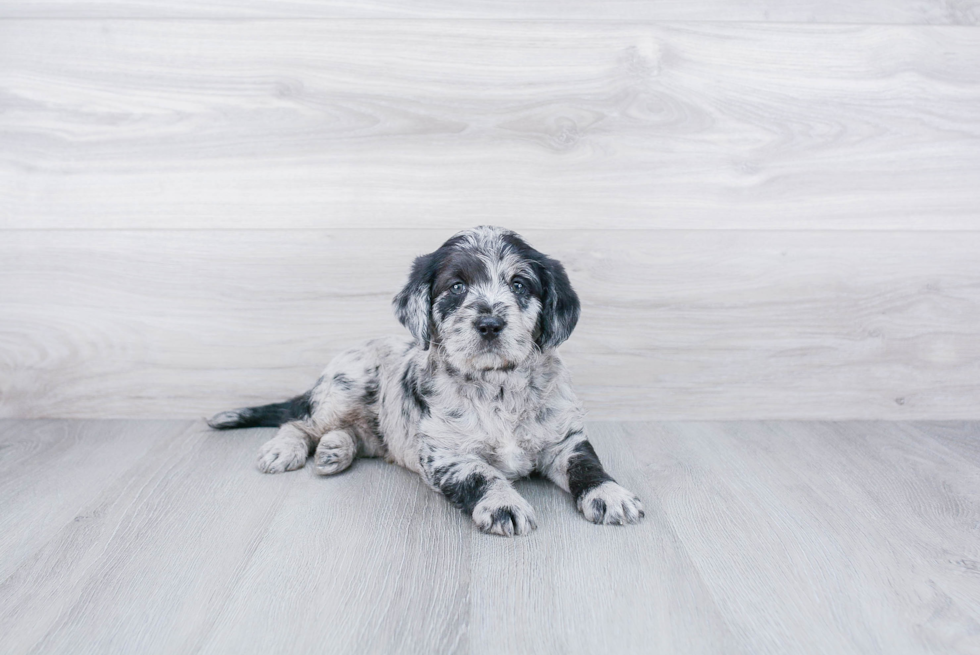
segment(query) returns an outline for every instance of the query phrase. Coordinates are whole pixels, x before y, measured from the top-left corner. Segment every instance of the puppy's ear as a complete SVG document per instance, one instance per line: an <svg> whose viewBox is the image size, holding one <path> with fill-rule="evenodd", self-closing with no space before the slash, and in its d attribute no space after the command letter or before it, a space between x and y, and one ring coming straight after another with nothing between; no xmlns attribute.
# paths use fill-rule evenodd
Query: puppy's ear
<svg viewBox="0 0 980 655"><path fill-rule="evenodd" d="M431 324L432 317L431 310L431 287L436 271L437 252L415 258L408 281L405 286L393 299L394 310L397 318L412 334L423 349L428 350L432 333Z"/></svg>
<svg viewBox="0 0 980 655"><path fill-rule="evenodd" d="M539 271L543 288L542 307L539 319L539 333L535 342L543 349L557 347L569 337L577 324L580 312L580 302L561 263L543 255L539 263Z"/></svg>

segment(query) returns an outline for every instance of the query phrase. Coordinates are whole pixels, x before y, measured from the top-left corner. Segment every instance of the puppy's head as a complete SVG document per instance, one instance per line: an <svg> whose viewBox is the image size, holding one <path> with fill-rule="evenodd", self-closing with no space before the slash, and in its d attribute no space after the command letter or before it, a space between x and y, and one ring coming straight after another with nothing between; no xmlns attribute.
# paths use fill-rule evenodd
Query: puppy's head
<svg viewBox="0 0 980 655"><path fill-rule="evenodd" d="M432 343L440 345L453 366L462 370L487 370L512 368L527 359L536 350L554 348L568 338L577 323L580 309L579 301L561 264L530 247L518 234L498 228L483 226L460 232L434 252L415 259L406 287L394 298L395 311L399 321L409 329L423 348L428 349Z"/></svg>

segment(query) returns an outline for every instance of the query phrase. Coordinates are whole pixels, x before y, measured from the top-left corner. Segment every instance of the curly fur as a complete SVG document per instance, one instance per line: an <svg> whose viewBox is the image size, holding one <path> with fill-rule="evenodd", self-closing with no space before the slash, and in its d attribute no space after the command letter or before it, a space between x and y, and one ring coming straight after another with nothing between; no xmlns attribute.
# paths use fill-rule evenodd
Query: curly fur
<svg viewBox="0 0 980 655"><path fill-rule="evenodd" d="M416 259L405 287L394 298L395 313L412 338L389 337L370 341L337 355L311 390L287 402L220 413L208 422L216 429L274 425L281 426L275 437L261 448L256 466L263 472L274 473L301 468L312 453L316 472L327 475L345 470L358 457L381 457L418 473L430 486L471 517L481 531L509 536L523 534L537 527L533 508L516 491L510 481L538 472L572 495L583 516L596 523L637 523L644 513L637 497L619 486L604 470L585 434L582 411L556 349L572 332L579 317L580 303L561 264L532 248L517 234L496 227L478 227L455 235L434 252Z"/></svg>

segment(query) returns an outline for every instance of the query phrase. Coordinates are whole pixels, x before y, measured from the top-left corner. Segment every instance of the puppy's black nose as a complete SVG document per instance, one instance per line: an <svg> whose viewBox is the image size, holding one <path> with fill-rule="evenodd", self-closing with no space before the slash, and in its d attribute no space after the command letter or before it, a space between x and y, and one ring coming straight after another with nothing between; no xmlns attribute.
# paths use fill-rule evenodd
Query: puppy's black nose
<svg viewBox="0 0 980 655"><path fill-rule="evenodd" d="M493 316L481 316L475 322L475 326L483 339L490 341L495 340L507 323L501 318Z"/></svg>

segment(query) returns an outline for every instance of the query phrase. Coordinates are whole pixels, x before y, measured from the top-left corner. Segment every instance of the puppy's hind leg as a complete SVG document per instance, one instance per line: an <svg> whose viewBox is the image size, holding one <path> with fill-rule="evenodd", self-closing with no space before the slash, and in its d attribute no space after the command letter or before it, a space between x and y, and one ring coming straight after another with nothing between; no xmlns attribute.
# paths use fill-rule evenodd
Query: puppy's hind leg
<svg viewBox="0 0 980 655"><path fill-rule="evenodd" d="M383 440L378 429L377 408L379 387L377 354L369 344L343 352L332 361L311 394L311 402L315 406L310 420L319 428L314 460L316 473L323 475L332 475L348 469L356 457L384 455Z"/></svg>
<svg viewBox="0 0 980 655"><path fill-rule="evenodd" d="M303 467L316 441L315 427L309 421L292 421L281 426L275 436L261 447L256 462L256 466L262 473L278 473L298 469Z"/></svg>
<svg viewBox="0 0 980 655"><path fill-rule="evenodd" d="M358 440L348 429L336 429L327 432L321 438L316 450L314 459L316 472L322 475L332 475L343 471L350 467L357 454L358 446Z"/></svg>

